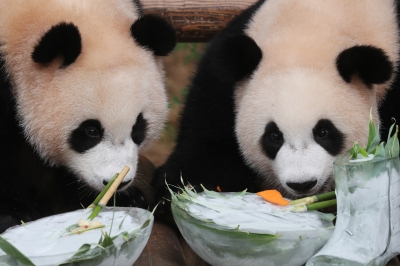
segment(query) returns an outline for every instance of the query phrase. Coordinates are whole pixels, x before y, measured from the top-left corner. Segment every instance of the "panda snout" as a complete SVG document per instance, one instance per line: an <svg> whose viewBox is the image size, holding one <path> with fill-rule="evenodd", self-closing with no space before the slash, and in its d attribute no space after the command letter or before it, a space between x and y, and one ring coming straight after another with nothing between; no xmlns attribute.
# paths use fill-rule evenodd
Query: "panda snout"
<svg viewBox="0 0 400 266"><path fill-rule="evenodd" d="M317 180L311 180L313 181L299 182L298 183L292 182L287 182L286 184L287 186L295 191L300 192L306 192L310 190L317 184Z"/></svg>
<svg viewBox="0 0 400 266"><path fill-rule="evenodd" d="M117 189L118 190L122 190L126 188L131 182L131 180L127 181L125 181L121 182ZM106 180L102 180L104 181L102 182L105 187L106 185L110 182Z"/></svg>

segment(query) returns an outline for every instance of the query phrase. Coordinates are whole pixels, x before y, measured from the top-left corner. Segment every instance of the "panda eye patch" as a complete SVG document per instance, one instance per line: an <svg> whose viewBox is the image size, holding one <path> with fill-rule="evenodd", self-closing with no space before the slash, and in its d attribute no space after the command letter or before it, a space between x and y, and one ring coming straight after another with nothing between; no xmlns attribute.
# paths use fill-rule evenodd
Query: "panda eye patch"
<svg viewBox="0 0 400 266"><path fill-rule="evenodd" d="M282 133L275 122L270 122L266 125L264 133L261 139L261 145L266 155L271 159L275 159L276 156L278 152L282 146L284 142L284 138Z"/></svg>
<svg viewBox="0 0 400 266"><path fill-rule="evenodd" d="M68 141L71 148L79 153L83 153L88 150L92 148L101 142L104 131L101 124L99 120L93 119L89 119L81 123L77 128L72 131Z"/></svg>
<svg viewBox="0 0 400 266"><path fill-rule="evenodd" d="M138 145L140 145L144 140L146 136L147 126L147 122L144 118L142 113L140 113L137 118L135 123L132 128L132 131L131 136L133 141Z"/></svg>
<svg viewBox="0 0 400 266"><path fill-rule="evenodd" d="M330 154L334 156L338 155L343 149L345 136L333 123L330 119L320 119L317 123L313 129L314 140Z"/></svg>

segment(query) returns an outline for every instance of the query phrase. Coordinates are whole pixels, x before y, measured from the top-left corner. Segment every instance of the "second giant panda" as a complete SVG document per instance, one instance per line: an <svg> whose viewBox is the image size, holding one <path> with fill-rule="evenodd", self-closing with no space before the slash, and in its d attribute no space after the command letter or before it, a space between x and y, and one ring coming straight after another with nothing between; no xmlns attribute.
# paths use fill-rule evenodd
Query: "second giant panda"
<svg viewBox="0 0 400 266"><path fill-rule="evenodd" d="M89 204L110 179L126 165L131 169L121 186L116 205L133 205L146 206L143 196L133 185L137 169L139 151L157 137L167 116L168 108L164 84L164 74L159 56L165 56L175 47L175 30L162 18L142 14L140 2L131 0L37 0L33 1L17 0L0 0L0 218L0 233L12 225L60 212L73 210Z"/></svg>
<svg viewBox="0 0 400 266"><path fill-rule="evenodd" d="M266 189L278 189L284 196L292 199L334 190L333 163L336 157L347 151L356 140L363 144L367 141L369 116L371 111L375 123L381 121L382 139L386 139L392 116L399 119L400 89L396 75L399 57L398 1L390 0L260 0L236 18L212 41L199 64L197 72L193 79L183 112L176 147L163 166L158 169L153 184L157 191L155 203L163 202L165 206L157 208L161 214L169 211L168 201L162 199L170 197L165 184L182 186L180 178L201 190L200 183L210 190L235 191L247 190L254 192Z"/></svg>

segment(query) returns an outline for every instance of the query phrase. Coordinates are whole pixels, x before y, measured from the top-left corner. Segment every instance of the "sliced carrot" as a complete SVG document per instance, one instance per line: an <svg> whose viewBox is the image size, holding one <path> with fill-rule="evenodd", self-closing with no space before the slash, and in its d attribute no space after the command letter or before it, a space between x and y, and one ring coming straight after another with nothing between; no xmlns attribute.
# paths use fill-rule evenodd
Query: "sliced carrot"
<svg viewBox="0 0 400 266"><path fill-rule="evenodd" d="M256 194L260 196L264 199L272 203L279 204L277 205L285 206L289 204L291 202L289 201L284 199L279 191L275 190L265 190L257 193Z"/></svg>
<svg viewBox="0 0 400 266"><path fill-rule="evenodd" d="M221 192L221 190L219 186L217 186L217 191L220 192Z"/></svg>

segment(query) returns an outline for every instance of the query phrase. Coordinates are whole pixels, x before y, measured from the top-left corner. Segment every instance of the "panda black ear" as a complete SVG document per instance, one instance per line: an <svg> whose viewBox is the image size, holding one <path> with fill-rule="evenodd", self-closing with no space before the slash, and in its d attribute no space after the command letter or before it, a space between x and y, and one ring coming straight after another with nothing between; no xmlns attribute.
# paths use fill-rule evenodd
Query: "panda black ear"
<svg viewBox="0 0 400 266"><path fill-rule="evenodd" d="M63 57L63 67L67 66L73 63L81 53L82 46L81 41L81 37L78 28L74 24L63 22L59 24L54 26L45 34L37 45L32 53L32 58L34 62L42 64L47 64L53 61L56 57L61 56Z"/></svg>
<svg viewBox="0 0 400 266"><path fill-rule="evenodd" d="M349 48L340 53L336 60L336 65L339 73L344 80L350 84L352 76L357 75L366 85L381 84L389 80L393 73L393 65L389 58L382 49L371 46L360 45Z"/></svg>
<svg viewBox="0 0 400 266"><path fill-rule="evenodd" d="M218 65L223 66L224 70L221 69L219 70L234 78L238 81L249 75L256 69L262 58L262 51L253 39L246 35L240 35L230 36L222 40L221 48L215 55L215 60L220 63Z"/></svg>
<svg viewBox="0 0 400 266"><path fill-rule="evenodd" d="M153 51L154 55L159 56L165 56L175 48L176 42L176 36L174 28L165 20L163 18L152 15L145 15L140 18L132 25L131 30L131 34L138 44Z"/></svg>

